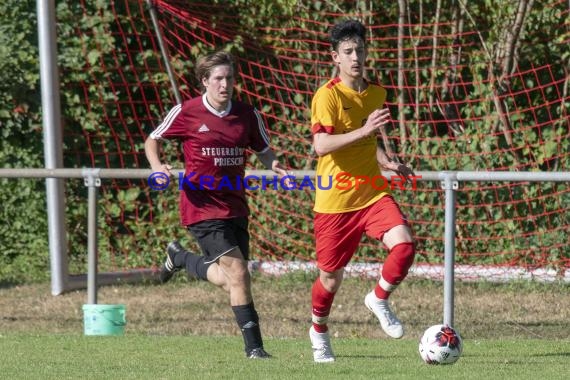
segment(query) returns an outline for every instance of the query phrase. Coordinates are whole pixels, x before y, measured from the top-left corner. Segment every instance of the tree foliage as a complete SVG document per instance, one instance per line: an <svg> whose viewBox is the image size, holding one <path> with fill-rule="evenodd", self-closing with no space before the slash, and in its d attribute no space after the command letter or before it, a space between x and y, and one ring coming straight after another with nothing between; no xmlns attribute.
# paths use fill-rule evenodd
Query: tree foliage
<svg viewBox="0 0 570 380"><path fill-rule="evenodd" d="M43 139L41 125L41 99L39 81L39 66L37 40L37 24L34 1L7 0L0 2L0 168L14 168L43 167ZM35 180L17 180L0 178L0 216L3 226L0 230L0 279L10 281L26 276L32 279L46 279L48 274L47 216L45 210L46 206L44 182Z"/></svg>

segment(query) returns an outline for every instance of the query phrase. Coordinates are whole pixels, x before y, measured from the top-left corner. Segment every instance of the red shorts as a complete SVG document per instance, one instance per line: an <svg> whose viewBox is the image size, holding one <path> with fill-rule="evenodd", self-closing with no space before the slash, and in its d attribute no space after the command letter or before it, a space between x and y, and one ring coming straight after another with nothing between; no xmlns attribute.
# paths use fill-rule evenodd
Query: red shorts
<svg viewBox="0 0 570 380"><path fill-rule="evenodd" d="M345 267L351 259L360 243L363 233L375 239L382 240L384 234L392 228L399 225L408 225L407 220L392 196L386 195L372 205L360 210L343 213L328 214L322 213L316 213L314 219L314 227L316 244L317 266L324 271L332 272Z"/></svg>

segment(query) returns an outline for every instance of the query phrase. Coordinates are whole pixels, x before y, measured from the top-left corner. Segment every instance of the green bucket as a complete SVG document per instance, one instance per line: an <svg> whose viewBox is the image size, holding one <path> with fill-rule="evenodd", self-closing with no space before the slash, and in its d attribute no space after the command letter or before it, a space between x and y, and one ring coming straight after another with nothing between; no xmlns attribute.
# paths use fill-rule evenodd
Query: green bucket
<svg viewBox="0 0 570 380"><path fill-rule="evenodd" d="M125 311L125 305L115 305L93 304L83 304L84 320L84 335L106 335L119 336L124 334L124 329L126 324Z"/></svg>

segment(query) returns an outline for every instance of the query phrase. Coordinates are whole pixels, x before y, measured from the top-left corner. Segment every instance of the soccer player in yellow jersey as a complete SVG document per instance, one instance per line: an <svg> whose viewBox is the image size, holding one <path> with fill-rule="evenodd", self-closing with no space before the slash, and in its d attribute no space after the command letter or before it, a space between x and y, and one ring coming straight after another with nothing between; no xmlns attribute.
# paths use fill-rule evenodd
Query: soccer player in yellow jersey
<svg viewBox="0 0 570 380"><path fill-rule="evenodd" d="M335 358L332 348L327 324L334 297L342 282L345 267L353 256L364 233L383 242L389 252L382 268L378 282L373 290L365 296L364 303L377 317L384 332L392 338L400 338L403 334L402 324L390 309L388 298L405 277L414 260L415 250L411 231L406 219L388 189L378 190L384 186L372 185L368 180L381 177L381 169L390 170L408 178L414 174L406 165L391 161L377 143L377 132L390 122L389 110L384 107L387 92L383 87L369 82L363 76L365 61L367 56L366 29L358 20L348 20L335 25L331 30L332 59L338 68L338 76L330 80L317 90L312 101L311 123L314 149L319 157L316 171L317 179L328 186L318 186L314 208L315 213L314 222L317 262L320 273L312 288L312 325L309 332L315 362L333 362ZM332 187L326 183L332 179Z"/></svg>

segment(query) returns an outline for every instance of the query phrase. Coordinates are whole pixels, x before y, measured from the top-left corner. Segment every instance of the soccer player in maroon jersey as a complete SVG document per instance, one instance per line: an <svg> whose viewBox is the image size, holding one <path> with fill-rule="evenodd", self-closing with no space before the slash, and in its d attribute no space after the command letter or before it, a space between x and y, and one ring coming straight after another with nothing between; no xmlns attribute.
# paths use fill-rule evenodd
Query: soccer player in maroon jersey
<svg viewBox="0 0 570 380"><path fill-rule="evenodd" d="M385 333L395 339L403 336L403 326L390 308L388 298L406 276L414 260L415 250L411 231L406 218L390 193L390 189L381 190L369 184L346 190L333 186L329 189L316 189L314 215L317 265L321 273L312 286L312 325L309 332L315 363L333 362L335 358L332 348L327 323L335 295L341 285L345 267L354 255L364 233L383 242L389 252L384 262L379 280L372 291L366 295L364 303L377 317ZM318 89L312 100L311 121L314 148L319 157L315 175L335 178L339 173L347 172L355 178L375 178L381 174L381 169L394 171L405 177L413 176L413 171L405 165L391 161L377 143L376 135L381 128L390 122L389 110L384 107L387 91L381 86L367 81L363 76L367 52L365 27L357 20L348 20L335 25L331 30L330 37L332 48L331 56L340 73Z"/></svg>
<svg viewBox="0 0 570 380"><path fill-rule="evenodd" d="M203 94L173 107L162 122L145 141L145 153L154 173L161 172L171 177L173 167L160 161L160 139L178 139L182 144L185 163L185 175L180 194L180 212L181 222L195 238L204 255L197 255L186 251L176 242L170 243L167 249L167 259L160 271L161 282L167 282L177 270L184 269L196 277L210 282L228 291L232 309L244 339L246 356L250 358L269 358L269 354L264 350L258 315L254 305L247 262L249 254L248 209L244 187L240 182L244 178L246 149L251 149L266 167L273 170L280 179L288 175L287 171L278 161L270 146L269 139L262 117L253 106L232 99L235 80L235 63L231 54L222 50L198 59L196 66L196 77L202 86ZM208 177L207 187L202 179Z"/></svg>

